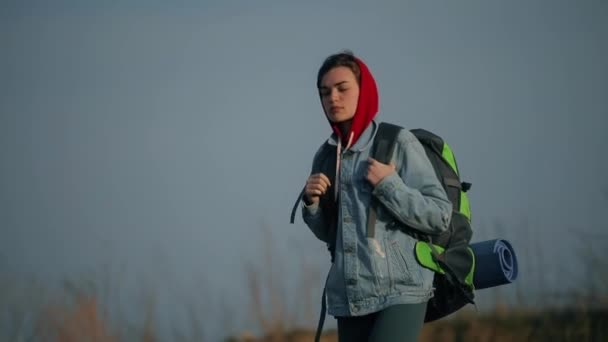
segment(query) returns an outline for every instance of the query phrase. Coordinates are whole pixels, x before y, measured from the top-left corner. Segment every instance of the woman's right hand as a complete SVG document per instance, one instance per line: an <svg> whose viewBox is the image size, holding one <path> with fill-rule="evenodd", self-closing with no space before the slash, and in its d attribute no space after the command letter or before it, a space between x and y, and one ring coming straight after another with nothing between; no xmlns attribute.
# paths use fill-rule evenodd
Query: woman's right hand
<svg viewBox="0 0 608 342"><path fill-rule="evenodd" d="M331 185L328 177L322 173L318 173L310 176L306 182L305 195L305 201L308 205L315 204L319 202L321 196L325 194L327 190Z"/></svg>

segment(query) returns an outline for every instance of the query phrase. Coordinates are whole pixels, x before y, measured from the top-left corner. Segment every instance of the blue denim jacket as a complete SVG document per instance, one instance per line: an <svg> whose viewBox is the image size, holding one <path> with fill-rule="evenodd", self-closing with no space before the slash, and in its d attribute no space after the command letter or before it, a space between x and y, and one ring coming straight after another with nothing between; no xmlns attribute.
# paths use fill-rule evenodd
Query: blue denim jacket
<svg viewBox="0 0 608 342"><path fill-rule="evenodd" d="M328 314L335 316L357 316L379 311L391 305L426 302L433 294L433 272L419 265L414 254L415 238L403 232L403 229L413 229L423 233L438 234L447 229L450 221L452 205L438 180L421 144L413 134L404 128L399 135L392 159L396 166L396 172L386 177L374 188L366 178L369 152L379 125L373 120L355 144L342 153L340 164L339 199L337 206L337 228L335 258L330 268L326 283ZM303 205L302 215L305 222L317 238L329 243L328 229L329 225L322 212L323 207L318 204ZM373 195L382 204L378 206L375 237L367 237L367 210ZM313 171L320 161L320 148L313 161ZM327 142L331 145L337 145L337 137L334 133Z"/></svg>

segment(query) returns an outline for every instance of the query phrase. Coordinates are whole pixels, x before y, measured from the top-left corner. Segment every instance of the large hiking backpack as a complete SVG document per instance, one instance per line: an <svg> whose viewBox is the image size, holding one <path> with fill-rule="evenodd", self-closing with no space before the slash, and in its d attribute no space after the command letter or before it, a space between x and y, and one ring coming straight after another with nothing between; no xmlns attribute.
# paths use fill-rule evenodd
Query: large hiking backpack
<svg viewBox="0 0 608 342"><path fill-rule="evenodd" d="M418 238L415 249L416 258L421 265L435 271L434 281L435 295L428 301L425 322L430 322L446 316L458 310L468 303L474 304L473 274L474 270L474 254L469 245L472 237L471 220L471 212L466 192L471 188L471 184L461 181L455 157L449 145L440 137L433 133L423 129L414 129L410 131L421 143L431 164L453 207L450 225L446 231L439 235L431 236L412 230L404 231ZM402 127L392 124L381 122L372 146L371 156L382 163L388 164L392 155L397 136ZM376 200L372 200L372 204L369 208L367 227L367 236L374 236L374 230L377 206L381 204ZM321 315L317 332L316 340L318 340L322 329L325 313L325 290L323 294ZM305 190L302 190L293 208L291 216L291 223L293 223L298 204Z"/></svg>
<svg viewBox="0 0 608 342"><path fill-rule="evenodd" d="M421 143L431 164L453 207L449 228L441 234L436 236L425 235L419 232L411 230L405 232L413 235L419 240L416 244L415 250L416 258L421 265L435 271L434 283L435 295L428 301L425 322L430 322L451 314L469 303L474 304L474 289L473 284L474 262L474 255L469 243L472 237L471 220L471 212L467 192L471 187L471 183L461 181L456 159L449 145L439 136L429 131L422 129L414 129L410 131ZM371 153L374 159L386 164L390 163L397 136L402 127L384 122L380 125L373 144ZM372 204L369 209L367 230L369 236L373 237L376 206L380 205L377 200L372 200Z"/></svg>

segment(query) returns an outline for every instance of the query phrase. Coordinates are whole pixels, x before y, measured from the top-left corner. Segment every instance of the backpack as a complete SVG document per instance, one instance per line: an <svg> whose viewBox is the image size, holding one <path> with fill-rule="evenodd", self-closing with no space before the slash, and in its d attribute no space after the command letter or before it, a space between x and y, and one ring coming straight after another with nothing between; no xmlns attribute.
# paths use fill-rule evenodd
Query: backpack
<svg viewBox="0 0 608 342"><path fill-rule="evenodd" d="M425 322L430 322L446 316L458 310L468 303L474 304L474 296L473 277L475 261L473 252L470 245L472 235L471 222L471 212L467 192L471 187L471 183L461 181L455 157L449 145L438 135L423 129L414 129L409 130L421 143L431 164L453 207L450 225L446 231L439 235L429 236L413 230L404 232L416 237L417 241L415 248L416 258L421 265L434 271L433 286L435 290L434 296L428 301ZM397 136L402 127L389 123L381 122L372 146L371 156L382 163L388 164L392 155ZM372 199L372 203L368 209L367 236L374 236L375 230L376 211L379 204L378 200ZM316 342L320 337L326 309L325 294L325 289L323 293L321 315L317 331ZM298 204L304 193L303 188L292 210L291 223L293 223ZM331 243L328 248L332 251Z"/></svg>

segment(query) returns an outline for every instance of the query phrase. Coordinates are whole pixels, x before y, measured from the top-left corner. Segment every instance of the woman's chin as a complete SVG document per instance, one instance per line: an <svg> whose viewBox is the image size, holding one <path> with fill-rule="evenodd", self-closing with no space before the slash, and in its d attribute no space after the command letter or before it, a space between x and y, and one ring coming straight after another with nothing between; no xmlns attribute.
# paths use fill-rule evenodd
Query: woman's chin
<svg viewBox="0 0 608 342"><path fill-rule="evenodd" d="M329 114L328 117L329 121L335 124L338 124L350 121L351 119L352 121L352 117L346 117L342 115L333 115Z"/></svg>

